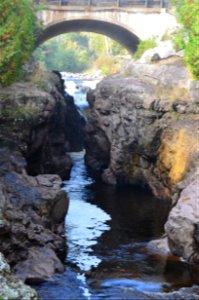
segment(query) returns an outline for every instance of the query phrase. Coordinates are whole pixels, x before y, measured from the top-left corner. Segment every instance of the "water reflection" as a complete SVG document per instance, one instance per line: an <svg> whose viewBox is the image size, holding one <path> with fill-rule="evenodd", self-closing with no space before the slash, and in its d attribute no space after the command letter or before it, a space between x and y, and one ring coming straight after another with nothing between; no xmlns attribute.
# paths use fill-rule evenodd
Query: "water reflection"
<svg viewBox="0 0 199 300"><path fill-rule="evenodd" d="M93 267L97 267L97 265L102 261L98 257L93 254L93 250L91 246L95 245L97 242L97 238L100 237L103 232L111 228L104 223L110 219L110 217L96 206L90 204L77 199L70 203L70 210L66 222L66 232L68 243L68 251L67 260L71 262L76 264L81 270L85 271L89 270Z"/></svg>
<svg viewBox="0 0 199 300"><path fill-rule="evenodd" d="M127 288L137 289L138 291L142 291L157 292L161 290L162 284L163 283L157 282L144 282L143 280L129 279L123 278L119 278L121 279L115 279L107 280L101 284L102 287L111 288L117 287L118 288L129 287Z"/></svg>
<svg viewBox="0 0 199 300"><path fill-rule="evenodd" d="M110 228L105 222L111 219L110 216L97 206L86 202L89 199L90 191L85 189L94 182L86 173L83 157L83 153L70 154L74 164L70 181L66 181L64 189L67 193L70 200L70 205L68 214L66 218L66 234L68 242L68 250L67 261L74 263L83 271L88 271L93 267L97 267L101 260L100 258L93 254L92 246L97 243L97 239L101 236L103 232L109 230Z"/></svg>
<svg viewBox="0 0 199 300"><path fill-rule="evenodd" d="M65 188L70 199L70 205L69 212L66 218L66 231L68 250L65 273L54 277L51 281L36 287L42 300L67 300L71 299L80 300L86 299L97 300L105 299L118 300L129 299L133 300L158 299L158 292L168 292L184 286L192 286L195 281L189 269L188 265L176 258L156 255L148 252L147 242L151 239L161 236L166 218L169 210L170 204L154 198L148 191L132 188L116 188L99 183L95 183L87 174L82 153L72 154L74 165L70 180L65 182Z"/></svg>

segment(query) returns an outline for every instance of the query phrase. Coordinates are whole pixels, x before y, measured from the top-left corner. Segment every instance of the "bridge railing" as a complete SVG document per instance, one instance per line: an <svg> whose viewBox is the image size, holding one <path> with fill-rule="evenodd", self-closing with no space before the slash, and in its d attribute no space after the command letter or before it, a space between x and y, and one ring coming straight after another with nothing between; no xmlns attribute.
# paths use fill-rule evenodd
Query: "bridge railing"
<svg viewBox="0 0 199 300"><path fill-rule="evenodd" d="M155 8L159 7L162 8L167 6L168 2L168 0L35 0L33 3L38 4L42 3L47 5L66 6L87 6L92 7L90 6L99 7L144 7Z"/></svg>

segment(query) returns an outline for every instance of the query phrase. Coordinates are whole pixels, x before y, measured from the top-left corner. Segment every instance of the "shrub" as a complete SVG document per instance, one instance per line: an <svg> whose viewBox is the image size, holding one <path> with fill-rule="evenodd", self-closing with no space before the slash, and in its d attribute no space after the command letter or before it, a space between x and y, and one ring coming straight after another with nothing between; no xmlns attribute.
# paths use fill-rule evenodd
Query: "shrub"
<svg viewBox="0 0 199 300"><path fill-rule="evenodd" d="M185 41L184 41L185 39L184 34L182 30L179 30L177 31L171 35L171 38L174 45L176 51L179 51L184 49L185 47Z"/></svg>
<svg viewBox="0 0 199 300"><path fill-rule="evenodd" d="M36 17L33 9L32 0L1 0L0 5L0 69L0 83L4 86L8 85L18 79L21 73L22 69L22 65L26 62L33 50L34 46L35 38L34 34L36 21Z"/></svg>
<svg viewBox="0 0 199 300"><path fill-rule="evenodd" d="M102 55L98 57L98 58L95 62L95 67L96 69L100 69L103 75L109 75L118 72L120 68L120 61L115 57L106 55Z"/></svg>
<svg viewBox="0 0 199 300"><path fill-rule="evenodd" d="M136 52L134 53L134 57L135 59L139 59L146 50L154 48L157 46L155 39L156 38L151 38L153 39L142 40L138 45Z"/></svg>
<svg viewBox="0 0 199 300"><path fill-rule="evenodd" d="M181 34L181 36L178 36L179 41L182 46L184 46L185 52L185 61L192 73L194 77L194 78L199 79L199 22L199 0L181 0L179 3L179 0L173 0L173 2L176 7L176 9L177 17L179 21L183 26Z"/></svg>

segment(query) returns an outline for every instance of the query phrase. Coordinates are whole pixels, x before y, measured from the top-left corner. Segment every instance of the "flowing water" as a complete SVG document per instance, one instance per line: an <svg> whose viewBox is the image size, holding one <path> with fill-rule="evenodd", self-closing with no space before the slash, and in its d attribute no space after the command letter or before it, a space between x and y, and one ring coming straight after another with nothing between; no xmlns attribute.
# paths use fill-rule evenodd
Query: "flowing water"
<svg viewBox="0 0 199 300"><path fill-rule="evenodd" d="M89 176L84 163L84 152L71 154L74 164L70 180L63 183L70 200L70 207L65 223L68 251L65 262L66 268L64 274L54 276L51 280L36 287L40 298L44 300L54 299L58 300L77 299L145 299L140 292L161 292L178 288L184 285L191 285L191 278L186 264L171 257L165 258L148 252L146 245L149 240L160 237L163 232L163 228L169 209L169 203L156 199L146 190L131 188L116 188L95 182Z"/></svg>
<svg viewBox="0 0 199 300"><path fill-rule="evenodd" d="M89 299L93 300L108 299L114 300L119 299L123 300L128 299L136 300L148 299L142 292L163 292L179 288L183 286L191 286L193 282L187 264L172 257L163 257L150 253L147 248L147 242L162 235L164 224L167 218L170 207L170 203L155 198L146 190L128 187L112 187L99 182L95 182L89 175L84 163L84 152L70 154L74 163L70 180L64 182L64 189L67 193L70 200L70 207L65 223L68 252L65 261L65 272L55 276L49 281L35 287L41 300L72 300Z"/></svg>

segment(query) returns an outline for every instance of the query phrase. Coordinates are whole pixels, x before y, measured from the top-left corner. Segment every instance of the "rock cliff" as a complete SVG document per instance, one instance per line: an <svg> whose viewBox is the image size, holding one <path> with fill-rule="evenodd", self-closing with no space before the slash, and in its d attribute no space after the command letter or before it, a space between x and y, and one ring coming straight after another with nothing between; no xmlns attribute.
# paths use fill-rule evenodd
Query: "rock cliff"
<svg viewBox="0 0 199 300"><path fill-rule="evenodd" d="M81 133L83 126L83 122L82 118L74 105L72 97L63 97L63 88L58 74L44 74L40 80L31 78L28 82L17 83L8 88L2 89L0 99L0 143L20 151L27 160L27 170L30 175L47 174L56 174L60 175L62 179L68 179L72 165L70 158L66 153L67 150L72 151L75 149L77 143L82 141ZM76 130L68 128L73 127L76 123ZM76 136L73 140L71 136Z"/></svg>
<svg viewBox="0 0 199 300"><path fill-rule="evenodd" d="M92 107L88 115L88 122L86 126L86 163L94 172L98 172L106 183L113 184L130 184L148 186L157 197L164 199L172 199L173 206L165 227L171 251L187 260L199 262L199 251L196 230L199 219L199 202L198 179L199 155L198 151L199 141L199 101L198 97L199 83L191 80L186 68L179 63L165 63L145 65L133 63L121 73L105 79L98 85L96 90L89 97Z"/></svg>
<svg viewBox="0 0 199 300"><path fill-rule="evenodd" d="M7 88L1 88L0 95L0 250L4 255L0 254L0 276L1 280L0 289L0 296L5 298L36 299L36 293L31 289L23 284L23 282L32 283L39 282L47 279L57 272L63 272L64 268L61 259L66 251L64 221L69 205L67 195L61 189L62 180L69 177L72 162L66 152L68 150L73 150L76 146L72 139L74 133L78 143L78 137L82 140L81 133L83 121L75 106L71 97L63 97L63 85L58 73L54 74L40 73L32 73L25 82L19 82ZM80 136L77 135L75 129L71 132L68 127L75 123ZM10 266L12 271L10 274Z"/></svg>
<svg viewBox="0 0 199 300"><path fill-rule="evenodd" d="M25 160L17 153L11 152L6 148L0 148L0 192L1 196L0 215L1 222L0 231L0 239L1 237L0 251L3 252L11 266L14 268L19 277L25 281L40 280L47 278L55 272L63 270L63 266L55 253L62 253L65 249L65 242L63 236L64 232L63 223L68 207L68 200L65 192L60 190L61 180L59 176L55 175L40 175L33 177L27 175L25 169ZM42 254L49 251L51 255L48 255L48 264ZM39 268L35 273L36 264L41 265L42 262L44 264L43 268ZM32 262L29 262L30 254ZM50 271L50 262L52 266ZM61 212L59 209L61 206Z"/></svg>

